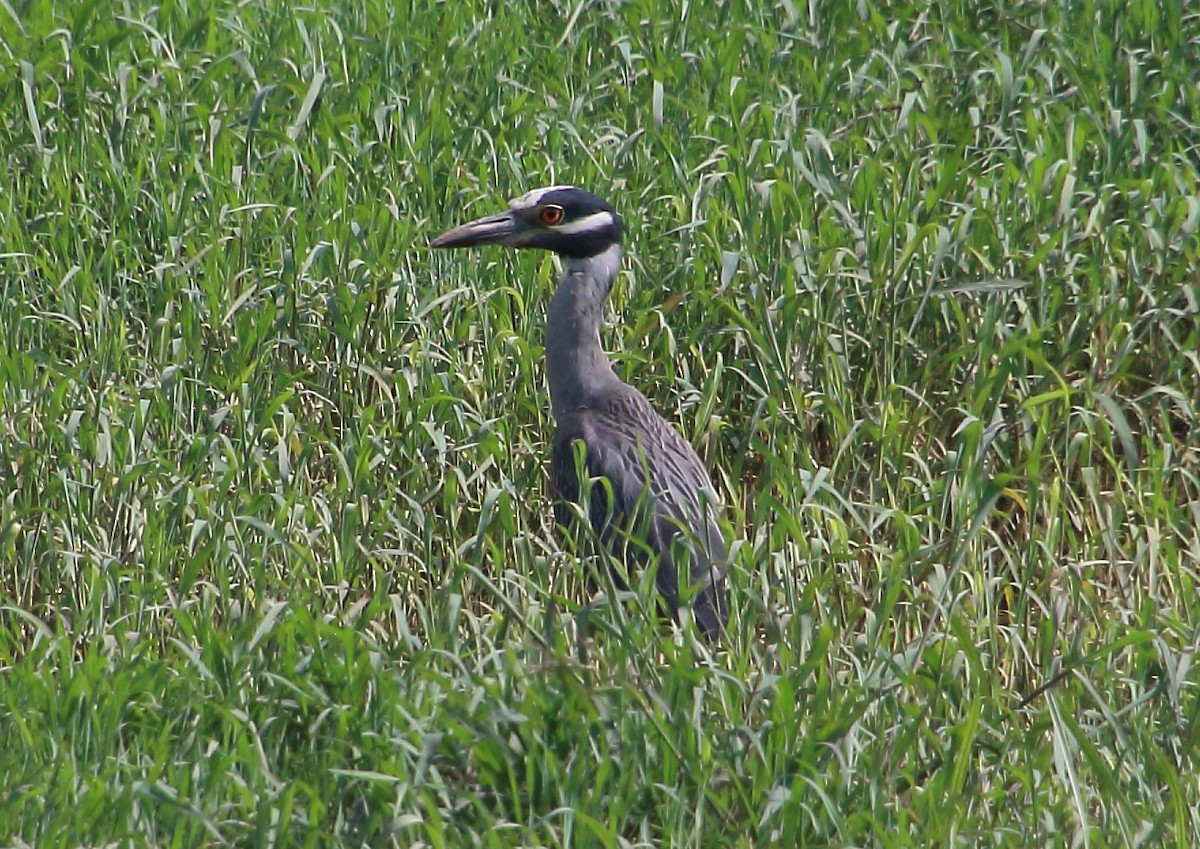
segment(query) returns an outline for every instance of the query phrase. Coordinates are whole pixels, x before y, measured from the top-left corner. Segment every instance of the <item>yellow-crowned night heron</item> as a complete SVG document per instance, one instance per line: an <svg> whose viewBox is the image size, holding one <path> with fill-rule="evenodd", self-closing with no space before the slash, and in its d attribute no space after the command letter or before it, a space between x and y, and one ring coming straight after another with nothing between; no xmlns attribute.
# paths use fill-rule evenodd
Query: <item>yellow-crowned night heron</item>
<svg viewBox="0 0 1200 849"><path fill-rule="evenodd" d="M617 377L598 339L604 303L619 271L623 223L609 203L592 193L565 185L534 190L510 202L510 210L455 227L430 242L433 248L456 248L490 244L550 250L560 256L565 270L549 307L545 346L551 402L557 428L553 441L551 475L558 522L565 524L573 514L564 502L578 502L580 491L574 445L581 441L585 447L584 467L591 478L607 478L608 484L592 483L588 515L600 539L629 565L645 564L647 549L658 557L657 585L673 615L679 615L681 571L694 589L691 611L703 634L715 639L727 623L726 549L715 519L716 505L709 476L695 451L652 407L644 396Z"/></svg>

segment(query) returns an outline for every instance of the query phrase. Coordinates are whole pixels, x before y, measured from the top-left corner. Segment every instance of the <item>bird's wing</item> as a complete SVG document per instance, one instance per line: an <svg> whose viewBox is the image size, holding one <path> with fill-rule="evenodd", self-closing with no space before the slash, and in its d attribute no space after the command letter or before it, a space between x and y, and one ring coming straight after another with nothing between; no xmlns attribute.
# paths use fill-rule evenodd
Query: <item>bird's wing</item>
<svg viewBox="0 0 1200 849"><path fill-rule="evenodd" d="M607 479L608 485L593 483L588 508L590 523L605 544L615 551L629 533L659 555L657 585L673 614L678 610L678 583L675 548L682 544L687 552L689 584L701 586L693 605L694 614L702 629L711 636L719 634L727 614L725 594L726 549L715 519L716 504L711 483L700 459L688 443L633 388L625 387L600 404L561 415L553 443L551 476L558 522L568 524L572 512L566 503L578 503L580 492L574 447L581 441L585 447L583 466L589 477ZM623 545L623 552L635 551L638 541Z"/></svg>

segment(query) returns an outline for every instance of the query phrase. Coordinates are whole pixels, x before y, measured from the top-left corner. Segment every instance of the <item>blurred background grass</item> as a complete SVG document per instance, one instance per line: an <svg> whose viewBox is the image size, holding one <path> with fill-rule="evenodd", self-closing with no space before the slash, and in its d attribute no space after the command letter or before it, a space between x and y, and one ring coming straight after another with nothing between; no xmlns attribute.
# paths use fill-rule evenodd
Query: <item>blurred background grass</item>
<svg viewBox="0 0 1200 849"><path fill-rule="evenodd" d="M10 0L0 7L0 162L6 176L0 212L0 841L9 846L676 846L1185 845L1200 833L1195 654L1200 624L1200 358L1198 244L1200 17L1180 3L553 3L65 3ZM439 229L554 181L582 185L610 198L629 224L628 255L605 340L619 367L698 446L724 496L735 553L735 626L719 655L655 624L647 591L617 606L586 597L580 569L551 533L544 481L551 424L541 368L542 321L554 264L540 255L434 256L423 246Z"/></svg>

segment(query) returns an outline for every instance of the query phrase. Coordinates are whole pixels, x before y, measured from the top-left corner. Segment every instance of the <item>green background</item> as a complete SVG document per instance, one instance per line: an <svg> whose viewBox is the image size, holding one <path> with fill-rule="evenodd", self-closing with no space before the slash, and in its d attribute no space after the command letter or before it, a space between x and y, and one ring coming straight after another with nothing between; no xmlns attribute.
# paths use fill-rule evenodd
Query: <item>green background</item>
<svg viewBox="0 0 1200 849"><path fill-rule="evenodd" d="M0 1L0 780L0 845L48 847L1186 846L1200 833L1196 653L1200 623L1200 250L1200 18L1182 2L450 2L32 2ZM734 622L721 652L656 623L650 586L615 604L586 594L583 569L552 531L545 487L550 419L541 363L542 324L556 266L543 254L429 252L429 237L539 185L580 184L611 199L628 223L627 257L603 340L623 375L679 427L713 471L734 552Z"/></svg>

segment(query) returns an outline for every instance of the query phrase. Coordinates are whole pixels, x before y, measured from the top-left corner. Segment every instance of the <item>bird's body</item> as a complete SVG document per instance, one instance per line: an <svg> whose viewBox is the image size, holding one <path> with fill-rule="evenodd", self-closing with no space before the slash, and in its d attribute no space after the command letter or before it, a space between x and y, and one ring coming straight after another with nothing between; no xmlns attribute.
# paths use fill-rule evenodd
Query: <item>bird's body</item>
<svg viewBox="0 0 1200 849"><path fill-rule="evenodd" d="M557 186L534 191L511 202L509 212L454 228L431 242L433 247L456 247L490 243L549 249L561 255L565 267L547 316L546 347L547 373L556 428L552 446L551 479L559 524L567 524L573 512L566 505L579 502L582 494L575 445L583 443L583 468L590 479L607 479L591 485L589 502L583 505L600 540L628 565L646 565L652 552L658 558L657 586L673 616L678 614L681 592L680 571L696 593L690 605L699 628L710 638L717 638L727 621L725 545L715 520L716 503L709 475L693 449L640 392L618 379L598 339L603 307L620 267L622 224L606 201L574 187Z"/></svg>

